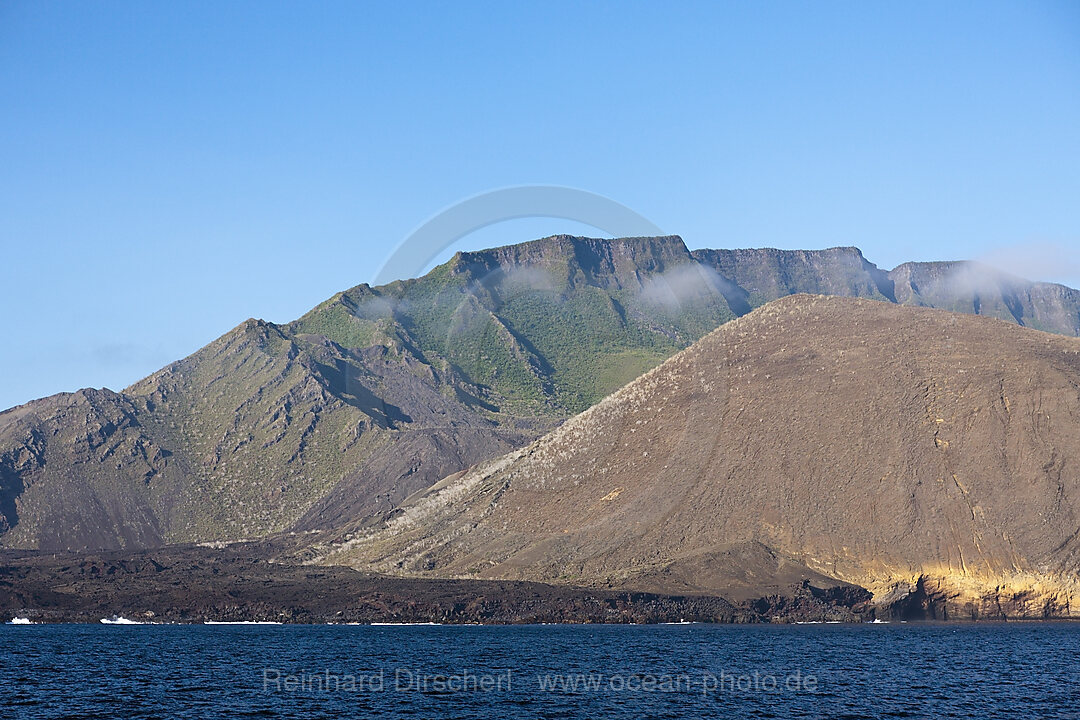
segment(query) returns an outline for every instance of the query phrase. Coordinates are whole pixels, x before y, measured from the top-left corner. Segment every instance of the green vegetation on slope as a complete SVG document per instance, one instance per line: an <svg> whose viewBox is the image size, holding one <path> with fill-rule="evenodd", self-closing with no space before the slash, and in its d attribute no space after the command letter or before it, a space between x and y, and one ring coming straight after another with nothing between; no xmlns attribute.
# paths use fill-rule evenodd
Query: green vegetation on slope
<svg viewBox="0 0 1080 720"><path fill-rule="evenodd" d="M518 247L532 251L525 266L494 262L478 253L459 254L424 277L373 289L362 285L322 305L292 325L295 332L321 334L348 348L377 337L375 323L392 325L396 341L411 347L428 362L447 361L470 382L485 388L501 410L515 414L565 416L582 410L734 316L721 294L702 286L690 302L650 297L652 277L697 266L680 239L664 238L651 243L614 241L597 246L595 241L567 238L552 238ZM629 254L642 254L661 271L649 275L609 250L612 246Z"/></svg>

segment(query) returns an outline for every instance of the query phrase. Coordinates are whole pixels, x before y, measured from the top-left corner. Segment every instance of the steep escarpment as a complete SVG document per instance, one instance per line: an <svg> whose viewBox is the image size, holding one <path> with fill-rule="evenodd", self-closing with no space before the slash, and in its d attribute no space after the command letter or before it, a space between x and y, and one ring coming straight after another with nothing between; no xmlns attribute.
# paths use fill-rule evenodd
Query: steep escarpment
<svg viewBox="0 0 1080 720"><path fill-rule="evenodd" d="M740 298L742 314L767 302L789 295L803 293L849 297L860 297L885 301L896 301L889 275L867 260L857 248L834 248L820 251L787 251L771 249L747 250L695 250L692 255L704 265L713 268L732 285L732 294Z"/></svg>
<svg viewBox="0 0 1080 720"><path fill-rule="evenodd" d="M896 302L904 304L939 308L961 313L984 315L1040 330L1075 336L1080 333L1080 292L1060 285L1032 282L1006 274L979 263L961 262L909 263L901 266L888 274L893 283Z"/></svg>
<svg viewBox="0 0 1080 720"><path fill-rule="evenodd" d="M412 500L375 530L358 531L348 542L325 548L324 560L412 576L530 579L597 586L690 591L726 595L813 574L871 589L878 600L913 613L917 607L948 616L1075 616L1080 580L1080 341L1019 328L996 320L861 300L799 296L778 301L721 328L537 442L469 472L448 479Z"/></svg>
<svg viewBox="0 0 1080 720"><path fill-rule="evenodd" d="M1080 291L1060 285L1022 279L978 262L911 262L887 272L870 262L855 248L834 248L815 251L762 249L742 250L694 250L692 256L704 266L717 271L730 306L740 315L773 300L800 293L873 299L899 304L942 309L966 314L983 315L1039 330L1071 336L1080 335Z"/></svg>

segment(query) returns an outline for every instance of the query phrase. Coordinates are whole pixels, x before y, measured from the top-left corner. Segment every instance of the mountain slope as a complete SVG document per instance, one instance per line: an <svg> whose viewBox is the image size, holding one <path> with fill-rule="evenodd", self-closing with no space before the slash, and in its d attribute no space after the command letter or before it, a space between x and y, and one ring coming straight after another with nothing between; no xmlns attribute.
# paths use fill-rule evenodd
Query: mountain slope
<svg viewBox="0 0 1080 720"><path fill-rule="evenodd" d="M250 320L205 348L119 393L92 391L60 395L0 413L0 546L48 549L99 549L255 537L283 531L333 528L390 509L405 497L450 474L529 442L576 412L580 412L721 325L774 298L802 292L834 294L984 313L1068 335L1080 333L1080 293L1060 286L1030 283L965 264L905 266L885 274L852 247L818 251L740 250L688 250L679 237L603 240L557 236L518 245L460 254L421 278L341 292L287 326Z"/></svg>
<svg viewBox="0 0 1080 720"><path fill-rule="evenodd" d="M422 278L397 282L376 289L363 284L331 299L291 325L292 331L322 334L343 345L381 343L406 345L430 361L443 360L492 393L499 408L519 414L564 416L585 408L735 315L716 288L716 275L696 262L679 237L621 239L612 241L558 236L524 244L460 254Z"/></svg>
<svg viewBox="0 0 1080 720"><path fill-rule="evenodd" d="M0 414L0 473L5 544L51 550L157 546L167 542L259 536L288 529L339 485L373 462L384 484L363 505L367 509L391 507L395 501L455 470L518 446L537 432L501 426L463 402L453 391L468 392L459 382L405 355L393 355L383 347L352 353L321 338L289 337L274 325L251 320L185 360L175 363L120 394L104 391L82 391L31 403ZM431 462L423 448L401 438L413 430L441 444L443 463Z"/></svg>
<svg viewBox="0 0 1080 720"><path fill-rule="evenodd" d="M358 516L384 510L448 474L524 444L569 415L568 407L583 407L667 357L731 315L721 299L704 294L685 310L665 308L646 294L671 269L694 264L678 238L610 242L556 238L522 246L460 256L423 278L372 290L365 286L335 297L289 327L251 320L189 357L118 393L96 393L97 404L73 408L70 396L57 396L0 414L0 529L4 546L49 549L150 547L164 543L257 537L281 531L336 527ZM145 457L153 461L153 468L114 462L114 456ZM103 445L80 446L77 438L99 431Z"/></svg>
<svg viewBox="0 0 1080 720"><path fill-rule="evenodd" d="M720 329L528 447L449 479L408 502L378 530L359 534L323 559L410 576L504 578L731 595L776 583L777 575L811 572L869 588L880 602L906 595L933 595L950 614L1039 616L1077 614L1080 585L1080 341L1021 329L994 320L861 300L799 296L775 302Z"/></svg>
<svg viewBox="0 0 1080 720"><path fill-rule="evenodd" d="M168 494L184 480L178 468L166 462L171 452L154 441L138 424L138 409L130 399L107 390L82 390L76 393L53 396L0 414L0 526L5 544L51 548L112 546L118 544L146 547L161 544L165 536L161 509L171 503Z"/></svg>

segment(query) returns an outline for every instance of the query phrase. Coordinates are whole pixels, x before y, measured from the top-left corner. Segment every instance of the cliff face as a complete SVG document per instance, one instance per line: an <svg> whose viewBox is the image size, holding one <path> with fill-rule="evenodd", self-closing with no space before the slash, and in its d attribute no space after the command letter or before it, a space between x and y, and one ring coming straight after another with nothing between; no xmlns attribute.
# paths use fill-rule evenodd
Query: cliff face
<svg viewBox="0 0 1080 720"><path fill-rule="evenodd" d="M820 251L742 250L697 250L692 254L699 262L715 269L735 286L744 300L741 315L767 302L793 294L802 293L848 297L858 297L895 302L891 280L887 274L865 259L857 248L835 248Z"/></svg>
<svg viewBox="0 0 1080 720"><path fill-rule="evenodd" d="M906 266L885 274L853 248L812 251L746 250L688 250L679 237L606 240L557 236L518 245L460 254L421 278L341 292L287 326L250 320L191 356L120 392L90 391L54 396L0 414L0 546L51 549L150 547L166 542L217 540L332 527L390 509L406 497L446 476L525 444L634 379L721 325L774 298L802 292L853 296L987 314L1064 334L1080 333L1080 292L969 269L968 264Z"/></svg>
<svg viewBox="0 0 1080 720"><path fill-rule="evenodd" d="M781 300L727 325L528 447L444 482L408 503L379 530L359 532L346 544L326 549L325 560L413 576L533 579L565 583L718 594L730 597L814 574L868 588L898 613L946 616L1070 616L1078 614L1080 563L1080 341L1026 330L994 320L860 300L800 296Z"/></svg>
<svg viewBox="0 0 1080 720"><path fill-rule="evenodd" d="M984 315L1040 330L1074 336L1080 334L1080 292L1063 286L1044 283L1034 283L1010 276L978 263L952 262L948 263L911 263L900 266L888 275L894 284L895 300L903 304L940 308L962 313Z"/></svg>
<svg viewBox="0 0 1080 720"><path fill-rule="evenodd" d="M966 314L983 315L1039 330L1071 336L1080 335L1080 291L1054 284L1028 281L975 262L906 263L887 273L868 261L857 248L835 248L820 251L742 250L695 250L691 255L702 264L714 269L730 284L729 300L739 316L772 300L799 293L874 299L899 304L942 309Z"/></svg>

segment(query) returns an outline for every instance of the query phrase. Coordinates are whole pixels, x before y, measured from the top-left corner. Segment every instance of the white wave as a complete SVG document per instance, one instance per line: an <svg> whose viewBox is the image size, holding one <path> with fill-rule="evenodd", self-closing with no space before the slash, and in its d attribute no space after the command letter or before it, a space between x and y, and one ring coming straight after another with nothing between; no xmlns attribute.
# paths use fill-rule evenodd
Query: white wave
<svg viewBox="0 0 1080 720"><path fill-rule="evenodd" d="M368 624L372 626L438 626L442 625L441 623L431 622L407 623L409 622L373 622Z"/></svg>
<svg viewBox="0 0 1080 720"><path fill-rule="evenodd" d="M133 620L120 616L113 616L109 618L103 618L99 621L103 624L122 625L142 625L147 623Z"/></svg>
<svg viewBox="0 0 1080 720"><path fill-rule="evenodd" d="M280 625L283 623L276 621L222 621L208 620L203 623L206 625Z"/></svg>
<svg viewBox="0 0 1080 720"><path fill-rule="evenodd" d="M28 618L20 617L14 617L5 624L12 625L28 625L37 624Z"/></svg>

